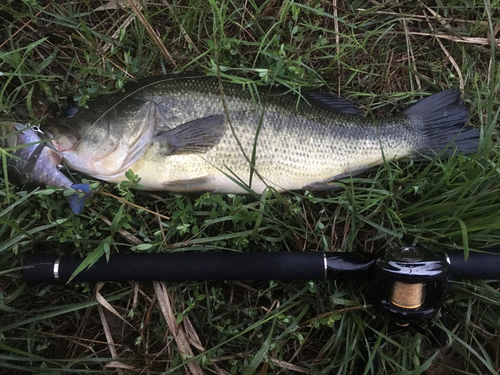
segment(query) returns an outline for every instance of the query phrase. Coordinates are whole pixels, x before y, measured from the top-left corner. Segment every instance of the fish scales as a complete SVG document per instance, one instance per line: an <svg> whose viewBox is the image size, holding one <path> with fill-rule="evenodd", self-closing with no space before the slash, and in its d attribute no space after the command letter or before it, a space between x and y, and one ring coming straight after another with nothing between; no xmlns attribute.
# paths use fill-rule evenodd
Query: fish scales
<svg viewBox="0 0 500 375"><path fill-rule="evenodd" d="M70 168L104 180L118 182L125 179L124 173L130 168L141 177L141 185L148 190L207 191L242 193L247 191L227 176L249 185L251 172L250 163L256 137L255 160L255 171L250 188L260 193L268 186L281 190L320 189L330 187L329 181L381 164L384 158L390 160L414 156L423 153L446 151L450 143L465 153L472 152L477 146L478 130L464 125L469 115L459 98L459 91L448 90L420 102L403 113L391 117L375 119L361 116L349 103L325 94L298 99L297 95L276 89L259 88L257 100L248 87L223 82L224 106L218 80L213 77L156 77L142 80L129 86L125 92L105 97L87 110L82 109L72 118L60 118L47 125L54 138L54 145Z"/></svg>
<svg viewBox="0 0 500 375"><path fill-rule="evenodd" d="M249 93L234 85L225 85L223 91L230 121L246 155L251 158L255 139L261 116L262 122L257 144L255 161L257 173L265 178L267 183L278 189L299 189L313 182L327 180L344 173L381 163L381 144L388 158L407 155L418 146L418 137L411 137L415 132L415 124L404 124L396 118L393 124L388 123L380 127L379 140L373 130L378 124L372 120L353 115L339 115L325 109L312 107L302 99L297 106L297 98L291 95L269 96L261 108L255 105ZM168 164L154 157L160 152L154 147L149 148L144 158L131 167L142 179L142 184L160 175L166 176L166 181L179 181L201 178L205 176L218 176L210 190L233 191L240 190L224 177L222 171L248 182L250 166L232 133L229 129L216 147L204 154L174 155L169 157ZM210 78L202 85L195 81L186 81L186 90L162 89L157 95L145 93L146 98L157 103L164 118L170 126L176 126L193 120L224 112L217 85ZM266 187L259 179L255 179L252 188L260 193ZM195 103L191 93L195 86L197 91ZM159 189L164 187L146 185L150 188Z"/></svg>

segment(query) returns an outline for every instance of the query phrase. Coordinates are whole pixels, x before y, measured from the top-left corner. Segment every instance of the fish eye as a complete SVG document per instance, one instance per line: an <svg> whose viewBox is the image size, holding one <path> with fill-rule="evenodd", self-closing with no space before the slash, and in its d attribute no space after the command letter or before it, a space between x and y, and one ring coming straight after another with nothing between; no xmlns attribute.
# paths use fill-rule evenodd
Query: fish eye
<svg viewBox="0 0 500 375"><path fill-rule="evenodd" d="M64 116L67 118L71 118L75 116L79 110L79 107L71 105L67 107L64 112Z"/></svg>

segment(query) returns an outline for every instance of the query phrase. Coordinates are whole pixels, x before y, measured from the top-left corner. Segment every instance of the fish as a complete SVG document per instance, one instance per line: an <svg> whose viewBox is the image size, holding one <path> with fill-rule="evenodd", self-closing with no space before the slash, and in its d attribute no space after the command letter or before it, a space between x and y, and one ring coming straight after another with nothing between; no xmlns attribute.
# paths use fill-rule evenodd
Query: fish
<svg viewBox="0 0 500 375"><path fill-rule="evenodd" d="M354 102L320 91L303 92L302 96L277 88L253 88L239 84L218 81L217 77L201 76L163 76L141 79L127 86L124 92L104 96L68 116L61 116L46 124L46 132L51 136L54 149L58 151L69 168L101 180L117 183L126 179L125 174L130 168L139 178L144 189L153 191L243 193L253 191L260 194L269 187L278 191L301 190L323 190L335 187L334 181L363 172L388 160L446 154L457 151L467 154L477 151L480 130L466 124L470 113L460 98L461 92L455 89L445 90L423 99L401 113L383 118L366 117Z"/></svg>
<svg viewBox="0 0 500 375"><path fill-rule="evenodd" d="M66 196L69 204L75 214L81 214L86 200L90 192L90 185L85 183L73 183L61 170L62 157L57 151L47 146L50 142L41 138L43 132L36 126L11 122L5 122L0 124L1 133L0 140L0 145L4 150L8 156L8 175L22 185L48 185L73 190L82 194L74 194Z"/></svg>
<svg viewBox="0 0 500 375"><path fill-rule="evenodd" d="M284 89L252 86L219 81L215 76L161 76L141 79L126 85L124 92L102 96L90 103L87 108L74 108L44 124L44 129L51 141L51 147L58 153L69 168L100 180L117 183L126 180L126 171L131 170L140 177L140 184L145 190L174 192L262 193L267 189L282 191L326 190L334 188L337 180L363 172L388 160L452 154L457 151L467 155L476 152L479 141L479 130L468 125L469 111L461 100L459 90L449 89L420 100L403 112L383 118L366 117L354 102L322 91L304 91L300 96Z"/></svg>

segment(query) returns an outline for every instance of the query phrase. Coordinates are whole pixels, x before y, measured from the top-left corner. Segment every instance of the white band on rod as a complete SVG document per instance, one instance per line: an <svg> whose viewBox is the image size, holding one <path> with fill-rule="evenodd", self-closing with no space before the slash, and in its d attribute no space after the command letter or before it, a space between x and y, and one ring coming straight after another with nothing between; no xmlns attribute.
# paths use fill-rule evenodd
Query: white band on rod
<svg viewBox="0 0 500 375"><path fill-rule="evenodd" d="M324 261L324 279L328 278L327 277L327 260L326 253L323 253Z"/></svg>
<svg viewBox="0 0 500 375"><path fill-rule="evenodd" d="M59 272L59 267L61 259L61 257L60 257L55 261L53 270L54 278L56 281L60 281Z"/></svg>

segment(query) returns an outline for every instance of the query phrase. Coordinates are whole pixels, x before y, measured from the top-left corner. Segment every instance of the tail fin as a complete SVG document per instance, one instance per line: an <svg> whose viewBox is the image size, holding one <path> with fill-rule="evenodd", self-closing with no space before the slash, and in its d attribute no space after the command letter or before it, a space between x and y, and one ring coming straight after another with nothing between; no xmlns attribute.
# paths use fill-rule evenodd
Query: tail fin
<svg viewBox="0 0 500 375"><path fill-rule="evenodd" d="M73 212L78 215L82 212L85 204L86 199L91 195L90 185L85 183L75 184L71 185L72 190L73 189L77 191L72 194L67 196L66 198Z"/></svg>
<svg viewBox="0 0 500 375"><path fill-rule="evenodd" d="M455 148L462 153L467 154L476 152L478 148L479 138L479 130L470 126L465 125L469 117L469 112L460 98L461 91L454 89L449 89L433 95L420 101L404 112L408 116L415 118L423 122L423 131L426 137L426 143L425 148L418 151L431 156L438 154L452 154Z"/></svg>

